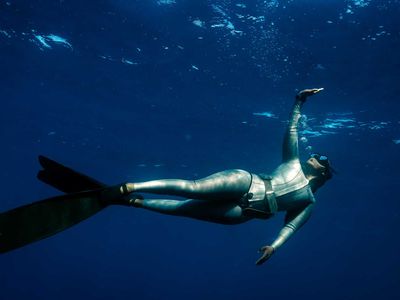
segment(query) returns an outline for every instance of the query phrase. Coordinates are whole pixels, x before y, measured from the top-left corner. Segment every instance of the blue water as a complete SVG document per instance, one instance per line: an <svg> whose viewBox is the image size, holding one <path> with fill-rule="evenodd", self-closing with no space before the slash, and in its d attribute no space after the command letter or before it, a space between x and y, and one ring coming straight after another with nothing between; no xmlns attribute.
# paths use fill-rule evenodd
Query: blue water
<svg viewBox="0 0 400 300"><path fill-rule="evenodd" d="M326 153L339 173L316 194L317 206L309 222L264 265L256 268L257 248L272 242L282 225L283 214L267 221L256 220L237 226L224 226L183 218L167 216L133 208L113 207L58 235L0 256L0 299L357 299L399 299L400 271L400 205L397 193L400 159L399 97L400 37L400 1L349 0L345 1L298 0L294 1L163 0L133 1L122 0L74 1L0 1L0 78L1 108L0 113L1 211L58 194L56 190L41 183L35 177L38 170L37 155L43 154L110 184L159 178L199 178L223 169L240 168L255 172L271 172L280 162L282 136L295 94L301 88L324 87L324 92L308 100L303 111L300 147L303 159L312 151Z"/></svg>

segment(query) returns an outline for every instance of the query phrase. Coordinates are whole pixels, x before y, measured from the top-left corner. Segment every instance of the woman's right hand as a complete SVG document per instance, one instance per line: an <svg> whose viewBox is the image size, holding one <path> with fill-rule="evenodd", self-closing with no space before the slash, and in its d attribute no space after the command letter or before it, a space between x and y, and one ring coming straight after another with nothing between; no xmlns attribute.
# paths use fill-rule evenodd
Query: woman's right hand
<svg viewBox="0 0 400 300"><path fill-rule="evenodd" d="M303 101L305 101L307 97L314 95L325 89L323 88L314 88L312 89L305 89L301 91L296 95L296 99Z"/></svg>
<svg viewBox="0 0 400 300"><path fill-rule="evenodd" d="M275 248L271 246L267 245L268 246L264 246L258 251L263 254L262 255L256 262L256 265L260 265L264 263L266 261L272 256L275 251Z"/></svg>

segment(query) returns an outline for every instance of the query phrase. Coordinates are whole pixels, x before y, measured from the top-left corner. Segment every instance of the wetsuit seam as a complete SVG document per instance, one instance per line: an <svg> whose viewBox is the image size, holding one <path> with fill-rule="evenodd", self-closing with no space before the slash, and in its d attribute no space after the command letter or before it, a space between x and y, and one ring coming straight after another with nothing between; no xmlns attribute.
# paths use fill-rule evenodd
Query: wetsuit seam
<svg viewBox="0 0 400 300"><path fill-rule="evenodd" d="M274 186L280 186L285 185L295 180L302 170L299 170L297 174L290 180L284 183L274 184Z"/></svg>

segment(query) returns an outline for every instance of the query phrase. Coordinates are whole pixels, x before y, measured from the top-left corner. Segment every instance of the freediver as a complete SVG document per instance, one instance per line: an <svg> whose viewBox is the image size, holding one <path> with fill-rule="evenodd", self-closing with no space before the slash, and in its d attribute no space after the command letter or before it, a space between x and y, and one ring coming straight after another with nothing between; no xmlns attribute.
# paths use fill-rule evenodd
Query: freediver
<svg viewBox="0 0 400 300"><path fill-rule="evenodd" d="M269 259L309 218L315 204L314 193L332 177L333 170L327 157L319 154L312 154L306 162L301 162L299 158L298 141L298 125L302 107L308 97L318 93L324 89L305 89L297 94L283 141L282 163L268 176L237 169L219 172L202 179L194 180L168 179L129 183L108 187L104 184L42 156L38 158L43 168L38 174L39 179L68 194L37 202L0 214L0 252L6 252L54 234L86 219L109 205L116 204L146 209L165 214L188 217L223 224L240 224L255 218L268 219L278 212L286 212L284 225L271 245L264 246L259 250L262 254L255 264L260 265ZM157 199L145 199L138 193L142 192L177 196L190 198L185 200ZM32 228L32 224L36 224L36 228Z"/></svg>

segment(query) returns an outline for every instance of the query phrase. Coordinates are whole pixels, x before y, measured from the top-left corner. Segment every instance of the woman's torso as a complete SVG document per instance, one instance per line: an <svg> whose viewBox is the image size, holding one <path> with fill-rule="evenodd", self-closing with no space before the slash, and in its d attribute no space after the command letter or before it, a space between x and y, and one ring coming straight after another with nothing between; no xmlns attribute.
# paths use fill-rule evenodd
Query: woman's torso
<svg viewBox="0 0 400 300"><path fill-rule="evenodd" d="M257 178L260 177L270 182L270 186L273 193L274 201L276 201L277 211L284 211L303 208L309 204L315 202L309 183L302 170L300 162L297 158L284 163L277 167L271 175L266 177L257 175ZM268 201L268 194L265 201Z"/></svg>

